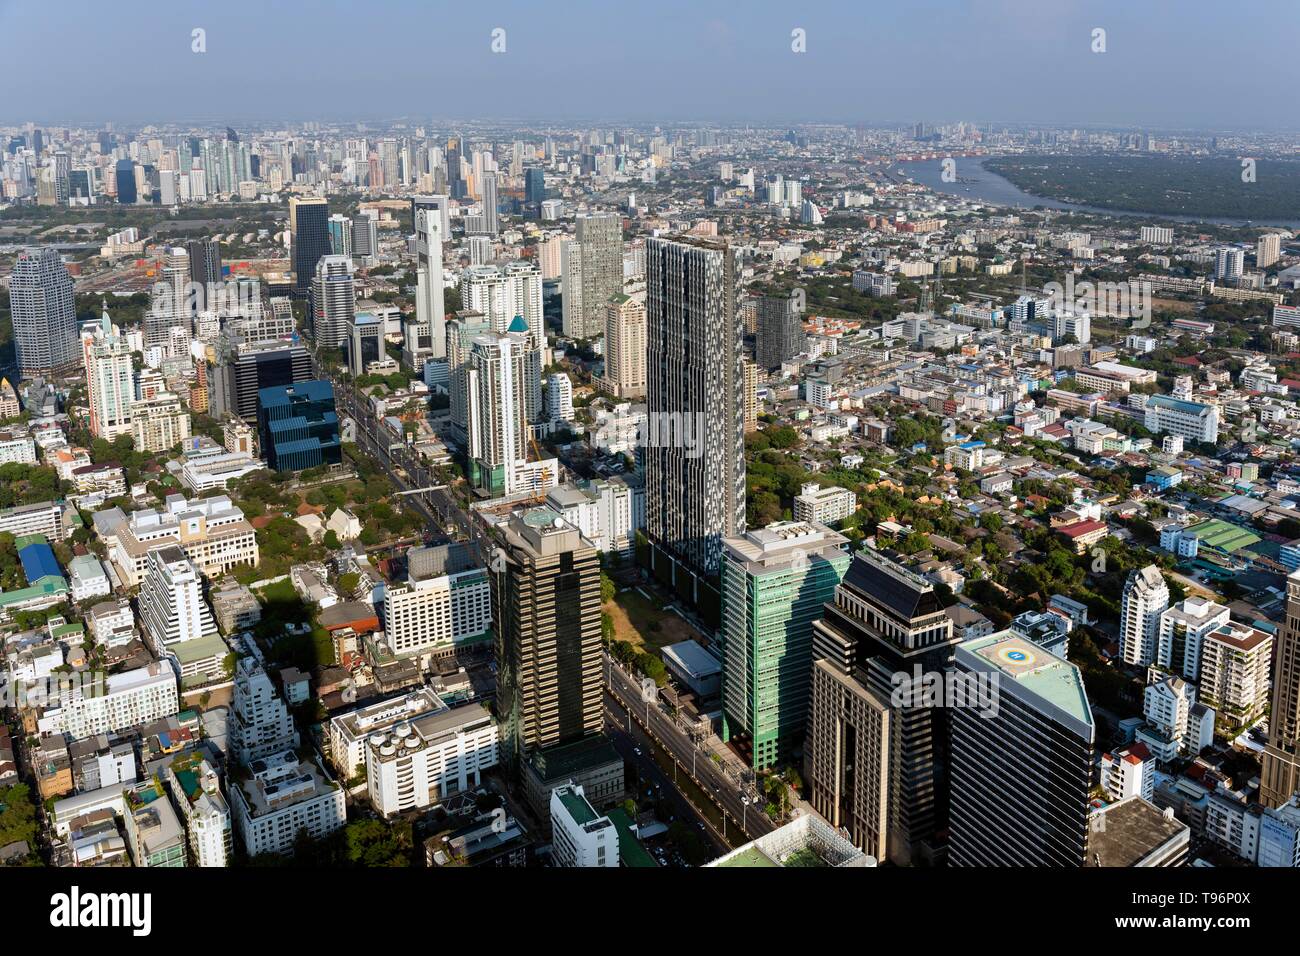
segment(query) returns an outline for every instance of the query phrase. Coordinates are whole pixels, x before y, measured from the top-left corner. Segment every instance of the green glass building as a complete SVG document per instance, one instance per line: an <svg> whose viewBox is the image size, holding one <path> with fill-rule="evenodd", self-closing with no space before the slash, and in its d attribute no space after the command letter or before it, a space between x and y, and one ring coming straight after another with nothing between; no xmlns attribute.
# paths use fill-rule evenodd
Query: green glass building
<svg viewBox="0 0 1300 956"><path fill-rule="evenodd" d="M846 538L816 522L777 522L761 530L723 539L722 581L723 739L750 748L753 769L763 770L786 761L805 733L810 697L812 658L812 624L823 615L823 605L832 598L850 563Z"/></svg>

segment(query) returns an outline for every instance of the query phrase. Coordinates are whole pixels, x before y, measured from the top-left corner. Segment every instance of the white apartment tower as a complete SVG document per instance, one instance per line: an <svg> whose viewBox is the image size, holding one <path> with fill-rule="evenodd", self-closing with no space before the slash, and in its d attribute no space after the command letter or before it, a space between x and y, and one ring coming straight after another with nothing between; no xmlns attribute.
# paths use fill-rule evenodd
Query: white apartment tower
<svg viewBox="0 0 1300 956"><path fill-rule="evenodd" d="M92 434L111 442L120 436L131 432L131 408L134 395L134 373L130 347L127 341L111 323L108 313L105 308L100 324L84 328L82 335L90 410L90 427Z"/></svg>
<svg viewBox="0 0 1300 956"><path fill-rule="evenodd" d="M446 357L446 323L443 276L443 217L438 209L417 209L415 222L417 267L416 316L418 324L427 328L430 339L429 359L442 359ZM409 350L414 354L419 350Z"/></svg>
<svg viewBox="0 0 1300 956"><path fill-rule="evenodd" d="M349 256L326 255L318 261L311 291L312 330L318 348L339 348L346 341L348 325L355 319L356 307L352 260Z"/></svg>
<svg viewBox="0 0 1300 956"><path fill-rule="evenodd" d="M140 592L140 614L144 628L156 652L161 656L165 647L217 634L217 625L203 595L201 574L178 544L170 544L148 553L149 569Z"/></svg>
<svg viewBox="0 0 1300 956"><path fill-rule="evenodd" d="M231 755L245 765L272 754L297 747L299 740L291 715L266 672L254 657L247 656L239 659L236 666L234 688L228 721L228 730Z"/></svg>
<svg viewBox="0 0 1300 956"><path fill-rule="evenodd" d="M1121 643L1123 660L1130 665L1144 666L1157 660L1157 640L1160 628L1160 617L1169 607L1170 595L1162 574L1157 566L1149 565L1144 568L1130 572L1122 593L1121 616Z"/></svg>

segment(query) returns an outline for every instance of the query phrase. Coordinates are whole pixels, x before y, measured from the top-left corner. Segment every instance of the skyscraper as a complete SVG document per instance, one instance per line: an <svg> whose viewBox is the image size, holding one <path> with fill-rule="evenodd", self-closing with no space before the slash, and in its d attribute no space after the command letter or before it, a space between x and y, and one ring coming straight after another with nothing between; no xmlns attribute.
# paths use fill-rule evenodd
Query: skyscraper
<svg viewBox="0 0 1300 956"><path fill-rule="evenodd" d="M346 338L348 325L355 319L356 305L352 260L348 257L340 255L326 255L319 259L316 265L316 273L311 290L311 300L312 332L318 348L340 348Z"/></svg>
<svg viewBox="0 0 1300 956"><path fill-rule="evenodd" d="M189 259L190 280L201 286L206 294L210 288L223 281L220 245L215 238L200 238L187 242L186 247ZM211 307L205 303L205 308Z"/></svg>
<svg viewBox="0 0 1300 956"><path fill-rule="evenodd" d="M804 765L814 807L829 818L858 819L863 847L878 839L887 843L887 858L900 865L933 864L942 861L948 816L948 710L922 698L895 698L896 687L923 674L941 675L949 668L958 638L933 585L870 547L856 552L821 620L813 622L813 659L827 665L814 670ZM871 793L882 773L888 778L884 836L877 831L882 813ZM845 710L846 697L852 701L852 715ZM876 740L887 731L883 750ZM848 753L836 748L848 744Z"/></svg>
<svg viewBox="0 0 1300 956"><path fill-rule="evenodd" d="M429 345L426 351L410 343L404 343L404 356L410 354L409 365L413 368L422 368L425 359L446 359L446 319L443 262L443 227L441 215L437 209L416 209L415 216L417 269L416 318L428 335Z"/></svg>
<svg viewBox="0 0 1300 956"><path fill-rule="evenodd" d="M134 372L130 346L111 322L106 308L100 324L83 331L83 343L90 412L90 430L93 435L112 442L121 435L132 433L131 408L134 397Z"/></svg>
<svg viewBox="0 0 1300 956"><path fill-rule="evenodd" d="M525 203L532 205L541 203L546 197L545 175L542 167L534 167L525 168Z"/></svg>
<svg viewBox="0 0 1300 956"><path fill-rule="evenodd" d="M950 844L949 863L954 866L1028 866L1077 867L1085 865L1095 726L1079 668L1009 630L958 644L955 654L955 679L947 686L964 688L965 701L948 700L952 721Z"/></svg>
<svg viewBox="0 0 1300 956"><path fill-rule="evenodd" d="M824 603L832 598L848 566L847 539L822 525L805 522L776 522L763 529L723 540L722 582L723 740L742 738L741 747L749 749L752 768L761 772L786 760L803 739L807 722L811 675L813 621L821 617Z"/></svg>
<svg viewBox="0 0 1300 956"><path fill-rule="evenodd" d="M652 440L646 450L646 515L654 570L674 583L680 571L695 577L695 600L700 601L699 577L713 578L719 570L723 538L745 531L745 480L740 327L737 314L738 252L721 244L701 240L685 241L655 238L647 240L647 407Z"/></svg>
<svg viewBox="0 0 1300 956"><path fill-rule="evenodd" d="M329 232L331 254L352 257L352 220L343 214L333 214L329 217L327 225Z"/></svg>
<svg viewBox="0 0 1300 956"><path fill-rule="evenodd" d="M512 494L516 489L515 475L518 465L525 461L528 433L524 392L526 376L524 348L519 337L503 333L488 333L476 337L471 344L466 384L468 407L467 411L469 475L471 484L493 495Z"/></svg>
<svg viewBox="0 0 1300 956"><path fill-rule="evenodd" d="M150 310L145 319L145 333L144 340L146 347L161 347L170 355L176 344L175 331L179 329L187 340L192 328L193 307L199 303L189 295L189 283L191 279L191 263L187 250L180 246L168 248L158 279L153 286Z"/></svg>
<svg viewBox="0 0 1300 956"><path fill-rule="evenodd" d="M593 338L603 331L605 306L623 289L622 218L618 213L599 213L577 217L575 244L569 247L566 262L570 266L563 285L563 327L566 335L577 338Z"/></svg>
<svg viewBox="0 0 1300 956"><path fill-rule="evenodd" d="M1121 610L1121 648L1124 661L1133 666L1146 666L1157 661L1161 614L1169 607L1169 590L1158 567L1150 565L1144 568L1130 572L1122 591Z"/></svg>
<svg viewBox="0 0 1300 956"><path fill-rule="evenodd" d="M1300 570L1289 575L1287 581L1287 607L1284 625L1277 635L1275 644L1271 693L1271 712L1268 719L1269 733L1262 760L1260 799L1265 806L1276 808L1286 803L1300 788Z"/></svg>
<svg viewBox="0 0 1300 956"><path fill-rule="evenodd" d="M761 367L768 370L774 369L799 354L804 349L804 337L800 316L793 296L763 296L758 300L757 313L756 361Z"/></svg>
<svg viewBox="0 0 1300 956"><path fill-rule="evenodd" d="M602 697L599 554L592 543L548 507L515 512L499 529L500 546L492 565L492 606L498 677L496 701L505 761L513 773L532 750L566 744L600 734L603 726Z"/></svg>
<svg viewBox="0 0 1300 956"><path fill-rule="evenodd" d="M17 362L22 377L67 373L77 368L81 359L77 329L73 281L56 250L46 247L20 253L13 267L9 287Z"/></svg>
<svg viewBox="0 0 1300 956"><path fill-rule="evenodd" d="M289 199L289 220L291 240L291 261L294 277L294 292L301 297L306 295L316 274L317 263L321 258L330 254L330 242L328 226L329 213L327 200L323 197L305 196L294 196Z"/></svg>
<svg viewBox="0 0 1300 956"><path fill-rule="evenodd" d="M201 573L178 544L169 544L149 552L148 561L149 570L142 583L139 601L141 622L152 647L159 656L166 654L166 648L185 642L216 635L218 630L211 610L204 599Z"/></svg>
<svg viewBox="0 0 1300 956"><path fill-rule="evenodd" d="M135 204L137 200L135 165L130 159L121 159L115 164L115 175L117 202L124 205L129 204Z"/></svg>

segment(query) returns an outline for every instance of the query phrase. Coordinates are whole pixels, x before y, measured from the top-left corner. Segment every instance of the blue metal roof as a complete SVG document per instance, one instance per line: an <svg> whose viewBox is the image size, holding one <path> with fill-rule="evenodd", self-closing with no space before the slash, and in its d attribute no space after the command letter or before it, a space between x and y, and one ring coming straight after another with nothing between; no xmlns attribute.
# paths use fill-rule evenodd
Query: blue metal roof
<svg viewBox="0 0 1300 956"><path fill-rule="evenodd" d="M32 583L45 576L51 576L62 577L62 570L50 546L44 543L33 543L20 549L18 553L28 582Z"/></svg>

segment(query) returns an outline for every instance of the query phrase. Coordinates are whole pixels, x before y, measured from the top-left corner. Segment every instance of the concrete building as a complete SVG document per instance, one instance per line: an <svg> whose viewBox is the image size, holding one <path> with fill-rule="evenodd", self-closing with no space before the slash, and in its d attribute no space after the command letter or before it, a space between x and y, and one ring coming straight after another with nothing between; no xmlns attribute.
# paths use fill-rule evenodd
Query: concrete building
<svg viewBox="0 0 1300 956"><path fill-rule="evenodd" d="M250 857L266 853L283 854L290 853L301 831L318 840L343 827L347 819L344 790L313 762L301 760L292 749L254 759L248 767L250 777L232 782L230 790L234 820L246 852Z"/></svg>
<svg viewBox="0 0 1300 956"><path fill-rule="evenodd" d="M849 517L857 511L858 505L856 495L851 489L833 486L823 487L814 482L803 484L800 493L793 498L793 516L795 521L813 522L821 524L830 525Z"/></svg>
<svg viewBox="0 0 1300 956"><path fill-rule="evenodd" d="M479 703L450 710L433 711L395 724L389 729L372 734L365 746L368 794L373 808L385 818L406 811L439 805L452 796L479 787L483 772L496 766L499 759L497 723L487 708Z"/></svg>
<svg viewBox="0 0 1300 956"><path fill-rule="evenodd" d="M478 565L467 545L452 543L447 545L413 549L407 552L407 576L405 582L392 582L385 587L382 608L385 637L389 650L396 655L420 655L450 650L479 642L490 637L492 620L491 591L486 570Z"/></svg>
<svg viewBox="0 0 1300 956"><path fill-rule="evenodd" d="M1121 648L1124 661L1132 666L1146 666L1157 660L1161 616L1169 607L1169 590L1157 565L1150 565L1144 568L1130 572L1121 596Z"/></svg>
<svg viewBox="0 0 1300 956"><path fill-rule="evenodd" d="M562 786L555 789L551 796L550 813L553 835L552 857L554 865L565 868L582 867L617 867L619 863L619 834L614 824L608 817L599 815L587 800L581 786Z"/></svg>

